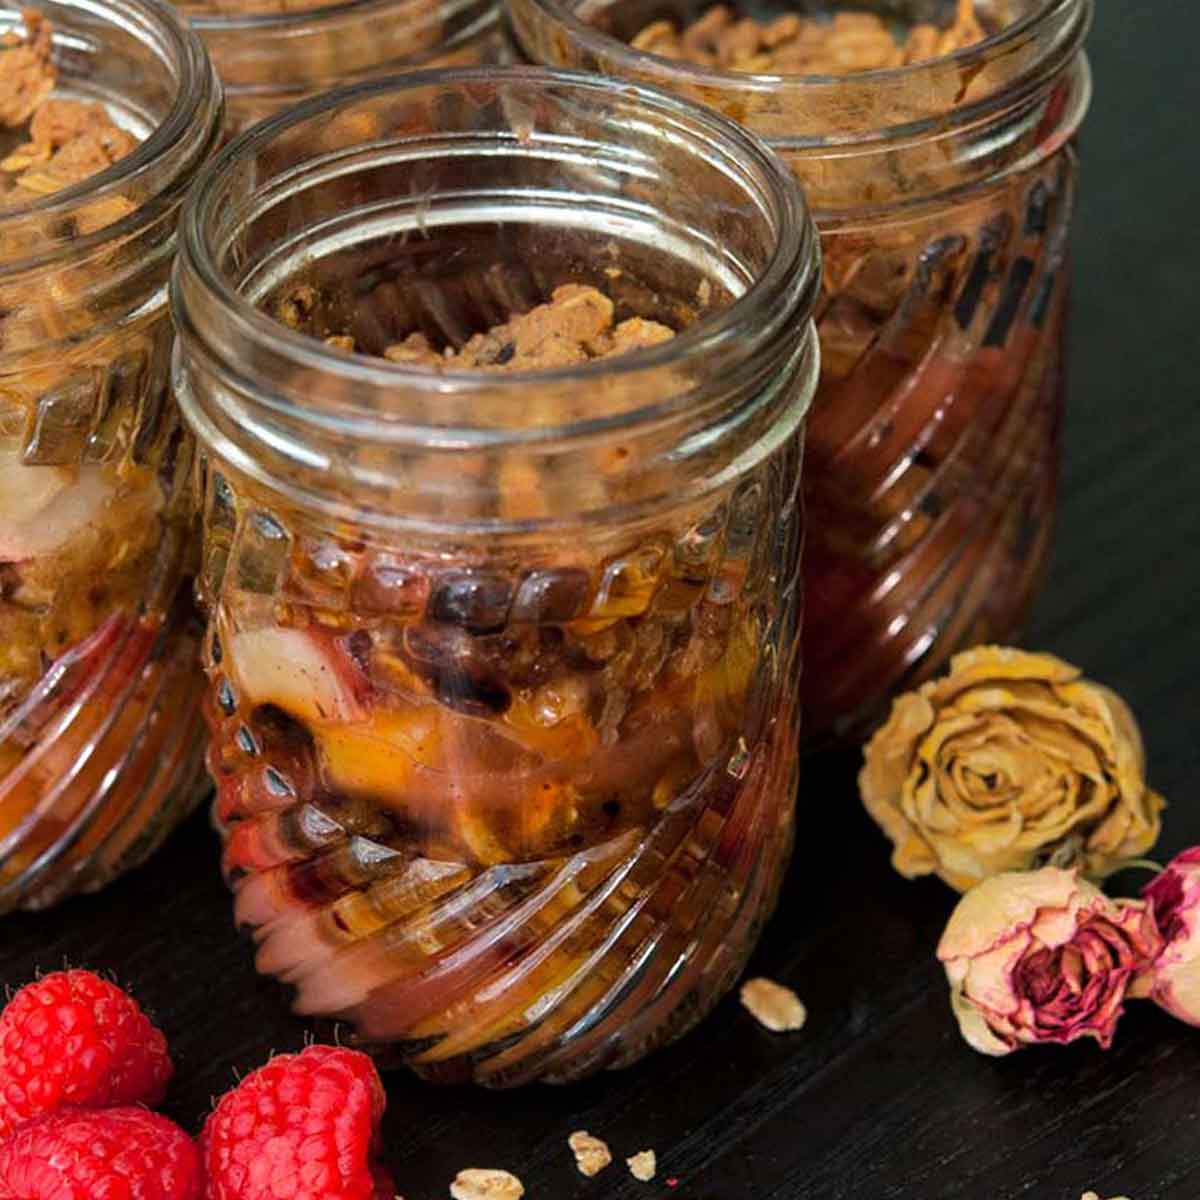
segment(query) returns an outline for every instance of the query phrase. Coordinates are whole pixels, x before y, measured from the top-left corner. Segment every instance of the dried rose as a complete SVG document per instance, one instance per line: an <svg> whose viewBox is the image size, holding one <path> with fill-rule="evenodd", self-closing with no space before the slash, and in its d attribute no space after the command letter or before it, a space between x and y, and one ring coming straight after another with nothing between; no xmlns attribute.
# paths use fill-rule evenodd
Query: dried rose
<svg viewBox="0 0 1200 1200"><path fill-rule="evenodd" d="M1048 867L1033 872L1001 874L984 881L960 899L937 948L951 987L951 1003L965 1040L979 1052L1000 1057L1026 1044L1065 1043L1090 1036L1108 1048L1126 996L1136 977L1152 964L1163 946L1149 906L1139 901L1111 900L1074 871Z"/></svg>
<svg viewBox="0 0 1200 1200"><path fill-rule="evenodd" d="M1089 876L1104 877L1124 861L1145 853L1159 836L1162 798L1145 786L1142 738L1128 706L1111 690L1086 680L1076 668L1052 656L986 646L955 656L948 675L896 699L889 719L867 745L859 785L865 807L894 844L893 866L908 878L934 873L961 892L991 875L1043 865L1078 866Z"/></svg>
<svg viewBox="0 0 1200 1200"><path fill-rule="evenodd" d="M1173 1015L1186 1022L1200 1027L1200 847L1193 847L1178 856L1143 889L1143 895L1152 908L1157 927L1165 945L1161 953L1137 985L1138 993L1148 996Z"/></svg>

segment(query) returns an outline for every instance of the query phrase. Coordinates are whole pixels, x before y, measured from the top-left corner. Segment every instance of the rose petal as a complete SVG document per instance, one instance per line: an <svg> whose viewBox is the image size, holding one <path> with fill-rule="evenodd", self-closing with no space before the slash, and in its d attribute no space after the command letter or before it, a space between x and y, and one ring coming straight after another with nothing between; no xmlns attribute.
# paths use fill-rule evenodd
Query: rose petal
<svg viewBox="0 0 1200 1200"><path fill-rule="evenodd" d="M1079 878L1076 871L1045 868L1035 872L1002 874L984 881L962 898L951 917L939 944L937 955L943 961L960 956L971 957L981 954L1013 935L1013 931L1030 927L1042 910L1062 909L1102 895L1094 886Z"/></svg>
<svg viewBox="0 0 1200 1200"><path fill-rule="evenodd" d="M990 1056L997 1057L1008 1055L1016 1048L1015 1042L1004 1040L994 1032L988 1021L978 1007L968 1000L959 991L952 991L951 996L952 1010L957 1020L963 1037L971 1047L979 1052Z"/></svg>

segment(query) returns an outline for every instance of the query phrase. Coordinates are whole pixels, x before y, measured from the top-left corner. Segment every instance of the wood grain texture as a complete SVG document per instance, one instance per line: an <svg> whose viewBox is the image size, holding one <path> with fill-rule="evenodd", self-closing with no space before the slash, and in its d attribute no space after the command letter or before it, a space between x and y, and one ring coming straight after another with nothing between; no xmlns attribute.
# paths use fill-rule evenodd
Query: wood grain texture
<svg viewBox="0 0 1200 1200"><path fill-rule="evenodd" d="M531 1200L666 1196L702 1200L1077 1200L1086 1189L1143 1200L1193 1200L1200 1195L1200 1035L1144 1004L1130 1012L1109 1055L1089 1044L993 1061L976 1056L958 1039L932 949L954 898L936 882L908 884L890 872L886 847L856 806L853 755L810 763L802 791L799 848L783 901L751 968L794 986L810 1009L804 1032L782 1040L765 1032L730 998L696 1033L636 1069L567 1090L541 1088L498 1097L470 1090L436 1091L400 1075L391 1078L386 1151L407 1200L437 1200L462 1166L503 1166L523 1177ZM1127 696L1146 728L1153 782L1171 801L1161 855L1200 841L1200 410L1196 400L1200 185L1196 145L1200 82L1193 64L1200 12L1187 3L1134 4L1102 3L1091 45L1098 95L1084 140L1085 179L1076 246L1076 309L1063 510L1055 566L1026 640L1081 664ZM273 1051L300 1047L306 1027L288 1016L283 992L253 975L249 948L231 930L227 897L216 873L217 840L196 818L149 867L98 897L0 923L0 980L12 985L67 961L112 970L158 1012L181 1068L169 1105L173 1116L196 1128L214 1095ZM617 1165L591 1181L577 1175L565 1138L582 1127L609 1140L618 1159L650 1145L658 1151L660 1172L654 1184L637 1184Z"/></svg>

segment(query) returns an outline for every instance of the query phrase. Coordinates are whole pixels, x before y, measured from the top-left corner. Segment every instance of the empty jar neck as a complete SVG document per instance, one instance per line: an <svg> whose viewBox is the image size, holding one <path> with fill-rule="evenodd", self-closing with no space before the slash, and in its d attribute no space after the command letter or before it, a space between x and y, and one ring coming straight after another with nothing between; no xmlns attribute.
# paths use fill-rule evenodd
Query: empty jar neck
<svg viewBox="0 0 1200 1200"><path fill-rule="evenodd" d="M1091 76L1081 48L1093 15L1093 0L1016 0L1006 7L1009 22L985 41L929 62L838 77L753 74L690 65L633 49L628 43L642 19L629 0L508 0L513 29L526 54L538 62L600 72L662 87L709 105L765 138L799 176L821 229L902 215L906 212L953 203L1012 174L1032 168L1070 141L1084 118L1091 96ZM672 17L684 25L707 7L707 0L668 0Z"/></svg>
<svg viewBox="0 0 1200 1200"><path fill-rule="evenodd" d="M172 299L179 335L176 376L183 412L213 456L286 504L382 531L530 531L591 521L638 520L663 506L729 485L797 431L815 384L817 355L810 317L818 279L816 235L794 182L762 145L719 117L659 93L572 74L513 69L418 73L325 96L241 136L205 172L187 206ZM286 327L261 309L298 281L312 285L330 309L370 330L382 324L397 341L411 328L440 332L448 346L545 299L563 282L591 284L613 299L617 312L677 325L671 341L616 358L507 375L421 369L335 349Z"/></svg>
<svg viewBox="0 0 1200 1200"><path fill-rule="evenodd" d="M90 341L130 321L163 311L179 207L198 166L208 157L219 136L222 94L201 42L168 6L136 0L110 6L82 0L57 0L43 9L52 26L57 77L55 96L102 103L117 123L137 136L140 144L111 166L71 186L0 213L0 285L5 313L5 343L0 358L0 373L24 372L34 358L54 363L79 351L83 334ZM21 15L14 10L0 10L0 32L21 32Z"/></svg>

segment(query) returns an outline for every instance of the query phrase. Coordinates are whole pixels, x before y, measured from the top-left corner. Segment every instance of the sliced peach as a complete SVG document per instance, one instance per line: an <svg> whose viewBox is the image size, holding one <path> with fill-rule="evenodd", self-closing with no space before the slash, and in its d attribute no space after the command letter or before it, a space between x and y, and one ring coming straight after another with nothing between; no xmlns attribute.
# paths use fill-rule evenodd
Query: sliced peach
<svg viewBox="0 0 1200 1200"><path fill-rule="evenodd" d="M315 732L322 765L330 784L353 793L387 797L403 791L418 767L439 770L443 765L443 752L438 710L433 705L407 707L402 710L377 709L367 720L353 723L323 725Z"/></svg>
<svg viewBox="0 0 1200 1200"><path fill-rule="evenodd" d="M89 525L101 520L106 506L115 494L115 489L100 466L84 467L75 472L53 467L21 465L14 455L0 456L0 513L4 514L0 527L0 559L14 561L45 556L53 552Z"/></svg>
<svg viewBox="0 0 1200 1200"><path fill-rule="evenodd" d="M551 764L577 765L594 753L599 743L599 737L591 721L582 713L573 713L552 724L537 720L535 702L517 697L504 718L505 723L522 745Z"/></svg>
<svg viewBox="0 0 1200 1200"><path fill-rule="evenodd" d="M358 666L329 637L305 630L266 626L234 633L225 646L230 675L241 697L251 704L275 704L297 718L310 722L352 722L366 718L364 702L370 686Z"/></svg>

